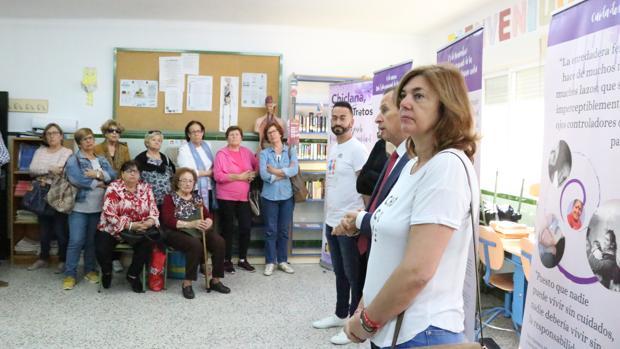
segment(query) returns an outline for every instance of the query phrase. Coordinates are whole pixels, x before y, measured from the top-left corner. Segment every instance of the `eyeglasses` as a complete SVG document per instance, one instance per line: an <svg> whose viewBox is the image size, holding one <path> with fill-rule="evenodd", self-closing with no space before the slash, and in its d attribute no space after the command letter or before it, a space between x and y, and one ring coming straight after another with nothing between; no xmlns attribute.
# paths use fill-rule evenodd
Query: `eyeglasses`
<svg viewBox="0 0 620 349"><path fill-rule="evenodd" d="M140 173L139 172L139 170L135 169L130 169L123 171L123 173L134 174Z"/></svg>
<svg viewBox="0 0 620 349"><path fill-rule="evenodd" d="M190 129L189 134L201 134L205 131L201 130L191 130Z"/></svg>
<svg viewBox="0 0 620 349"><path fill-rule="evenodd" d="M54 136L62 134L58 131L49 131L44 134L47 136Z"/></svg>
<svg viewBox="0 0 620 349"><path fill-rule="evenodd" d="M119 129L115 129L109 128L111 129L107 129L106 132L111 134L112 133L121 134L121 131Z"/></svg>

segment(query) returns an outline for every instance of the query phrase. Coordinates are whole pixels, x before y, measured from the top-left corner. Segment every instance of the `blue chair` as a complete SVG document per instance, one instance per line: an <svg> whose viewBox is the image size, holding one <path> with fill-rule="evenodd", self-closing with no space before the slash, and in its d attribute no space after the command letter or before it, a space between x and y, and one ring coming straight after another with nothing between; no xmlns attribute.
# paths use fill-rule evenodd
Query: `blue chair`
<svg viewBox="0 0 620 349"><path fill-rule="evenodd" d="M487 226L480 226L479 243L479 256L485 267L483 279L486 285L492 288L497 288L504 291L504 305L483 310L481 315L483 320L483 327L488 326L496 329L512 331L510 329L501 328L489 325L501 314L506 317L512 317L512 299L514 288L513 273L497 273L504 265L505 258L503 244L500 238L494 230ZM518 332L518 327L512 319L514 330ZM475 335L479 335L480 329L478 329Z"/></svg>

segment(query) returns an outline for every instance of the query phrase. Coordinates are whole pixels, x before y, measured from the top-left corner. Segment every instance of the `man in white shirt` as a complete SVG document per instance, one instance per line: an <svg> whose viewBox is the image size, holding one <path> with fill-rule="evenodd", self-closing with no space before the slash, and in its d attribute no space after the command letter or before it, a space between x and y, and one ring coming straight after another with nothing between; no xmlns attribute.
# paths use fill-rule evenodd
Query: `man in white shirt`
<svg viewBox="0 0 620 349"><path fill-rule="evenodd" d="M364 208L364 203L361 195L356 190L356 179L368 156L368 152L364 145L352 136L354 122L352 108L348 102L343 101L335 103L332 109L331 124L331 130L336 135L337 143L332 146L328 153L326 177L326 195L325 199L326 211L326 236L330 251L333 269L336 275L337 300L335 313L323 319L313 322L313 327L322 329L333 327L344 326L346 318L353 314L357 307L362 294L362 289L360 283L360 257L355 238L344 236L332 236L333 227L337 226L347 212L359 210ZM334 344L346 344L350 342L344 332L340 331L337 335L333 336L330 341Z"/></svg>

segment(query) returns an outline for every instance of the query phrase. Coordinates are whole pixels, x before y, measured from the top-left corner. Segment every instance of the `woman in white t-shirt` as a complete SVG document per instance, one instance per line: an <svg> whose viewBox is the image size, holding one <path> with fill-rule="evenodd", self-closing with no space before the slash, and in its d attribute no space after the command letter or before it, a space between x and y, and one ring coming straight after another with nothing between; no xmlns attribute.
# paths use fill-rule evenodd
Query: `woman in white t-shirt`
<svg viewBox="0 0 620 349"><path fill-rule="evenodd" d="M475 176L471 176L471 189L465 168L459 157L463 159L469 173L474 174L471 160L476 149L477 136L464 80L458 69L448 64L415 68L403 77L396 93L403 131L410 136L409 149L413 159L404 168L397 182L381 205L376 209L371 218L372 242L363 296L356 313L346 324L345 331L351 341L360 342L370 338L373 348L387 348L391 346L399 313L405 312L397 341L397 348L404 348L465 342L464 327L463 290L468 255L472 239L470 212L471 190L479 191ZM348 213L341 225L347 231L352 231L356 217L365 215L363 211L359 213Z"/></svg>

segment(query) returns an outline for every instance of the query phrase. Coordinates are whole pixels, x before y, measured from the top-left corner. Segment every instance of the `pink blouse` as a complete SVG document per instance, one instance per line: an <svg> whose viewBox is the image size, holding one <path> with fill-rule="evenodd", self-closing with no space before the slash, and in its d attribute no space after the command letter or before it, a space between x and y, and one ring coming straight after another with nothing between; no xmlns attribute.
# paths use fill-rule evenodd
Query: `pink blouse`
<svg viewBox="0 0 620 349"><path fill-rule="evenodd" d="M142 181L139 182L135 192L129 192L121 179L112 182L108 187L105 194L103 207L100 220L97 229L108 233L120 240L120 234L130 222L139 222L151 218L155 220L155 225L159 227L159 212L157 208L153 193L150 185Z"/></svg>
<svg viewBox="0 0 620 349"><path fill-rule="evenodd" d="M242 201L247 202L250 185L247 181L233 181L229 179L228 174L239 174L246 171L257 171L258 167L258 161L252 152L246 147L240 146L238 154L225 147L219 150L216 155L214 165L214 178L217 184L216 189L216 197L219 199L233 201Z"/></svg>

